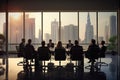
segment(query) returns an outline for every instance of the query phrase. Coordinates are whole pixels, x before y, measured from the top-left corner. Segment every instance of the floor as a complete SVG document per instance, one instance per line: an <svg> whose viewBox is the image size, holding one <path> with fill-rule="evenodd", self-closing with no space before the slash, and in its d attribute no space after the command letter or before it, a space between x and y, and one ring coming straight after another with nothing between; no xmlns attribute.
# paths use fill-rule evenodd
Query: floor
<svg viewBox="0 0 120 80"><path fill-rule="evenodd" d="M90 63L88 63L88 59L86 58L84 58L84 67L76 67L76 61L74 61L70 62L69 55L66 60L67 61L61 61L61 66L59 66L59 61L54 61L54 57L52 57L51 61L46 61L45 63L46 67L48 64L50 67L43 68L39 68L39 70L36 70L34 66L22 66L22 64L17 64L22 61L23 61L23 58L19 58L15 55L9 55L9 57L10 58L6 59L2 57L0 59L0 80L118 80L119 75L118 77L119 72L118 65L117 66L119 57L120 56L116 55L106 54L106 58L102 58L102 62L105 62L109 65L106 65L98 66L96 70L95 68L94 71L89 71L91 70L85 67L90 65ZM95 65L98 65L97 62L99 62L99 59L96 63ZM33 62L32 64L34 64Z"/></svg>

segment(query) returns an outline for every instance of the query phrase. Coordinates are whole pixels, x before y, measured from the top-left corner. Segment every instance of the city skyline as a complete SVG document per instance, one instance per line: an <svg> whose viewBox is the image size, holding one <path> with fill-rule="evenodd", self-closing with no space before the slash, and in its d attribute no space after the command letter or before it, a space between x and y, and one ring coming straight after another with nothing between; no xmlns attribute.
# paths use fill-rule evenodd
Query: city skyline
<svg viewBox="0 0 120 80"><path fill-rule="evenodd" d="M59 21L59 17L57 12L53 13L52 13L47 12L43 14L43 38L44 40L44 34L46 34L46 32L49 33L51 33L51 29L48 28L52 27L50 25L53 20L56 19L56 21L60 22ZM105 14L107 14L108 13L100 12L98 18L99 18L98 20L98 24L99 32L98 32L99 36L103 36L104 38L105 33L103 32L104 33L99 33L100 32L104 30L105 30L105 27L106 23L109 27L110 24L109 24L110 15L114 15L116 14L115 12L111 12L109 15L109 16ZM62 25L68 25L72 23L73 25L77 26L77 20L76 14L77 13L72 12L69 14L70 13L68 12L63 12L65 13L61 13L61 23L61 27L63 27ZM86 22L87 16L86 14L89 12L80 12L79 15L79 36L81 40L84 40L85 36L84 38L85 30L85 25L87 21ZM38 38L39 38L39 29L41 32L41 26L40 21L41 23L40 17L40 13L33 13L35 12L31 13L30 12L25 14L29 14L30 19L31 18L35 18L35 37ZM91 22L93 24L94 28L94 30L93 30L96 35L96 25L95 16L95 12L90 12ZM100 18L104 16L108 16L109 17L107 17L102 20L102 19ZM1 28L0 31L1 32L3 33L2 29L3 30L1 27L0 28ZM39 20L37 17L39 14ZM50 19L48 20L47 20L49 17L50 15ZM73 17L74 18L76 19L75 21L74 21ZM67 16L66 16L68 13L69 15ZM44 23L46 21L47 24ZM100 26L103 25L105 26ZM4 19L3 21L5 21ZM0 23L2 23L1 21ZM100 24L101 23L103 24ZM49 31L46 31L47 30Z"/></svg>

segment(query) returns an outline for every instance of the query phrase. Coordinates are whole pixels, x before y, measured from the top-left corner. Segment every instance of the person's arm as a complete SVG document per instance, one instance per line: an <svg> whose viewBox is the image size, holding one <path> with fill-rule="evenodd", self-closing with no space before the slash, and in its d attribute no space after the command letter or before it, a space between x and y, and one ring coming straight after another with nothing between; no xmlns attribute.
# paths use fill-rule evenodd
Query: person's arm
<svg viewBox="0 0 120 80"><path fill-rule="evenodd" d="M82 54L84 54L83 51L83 47L81 45L81 50Z"/></svg>

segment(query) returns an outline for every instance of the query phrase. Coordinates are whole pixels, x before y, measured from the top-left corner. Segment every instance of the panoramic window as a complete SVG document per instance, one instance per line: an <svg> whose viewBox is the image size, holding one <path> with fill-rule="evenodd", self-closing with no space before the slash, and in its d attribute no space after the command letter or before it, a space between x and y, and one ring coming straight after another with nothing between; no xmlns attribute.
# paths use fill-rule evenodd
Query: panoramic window
<svg viewBox="0 0 120 80"><path fill-rule="evenodd" d="M98 35L99 43L101 40L105 40L107 44L108 42L109 44L109 39L115 36L117 36L117 13L115 12L99 12L98 15Z"/></svg>
<svg viewBox="0 0 120 80"><path fill-rule="evenodd" d="M117 51L117 13L115 12L98 12L98 38L99 44L101 40L105 40L107 47L108 45L108 50Z"/></svg>
<svg viewBox="0 0 120 80"><path fill-rule="evenodd" d="M55 43L57 43L59 39L59 12L43 12L43 40L45 40L48 44L49 39L53 39L51 40Z"/></svg>
<svg viewBox="0 0 120 80"><path fill-rule="evenodd" d="M62 42L67 43L69 39L70 41L71 39L72 44L75 40L78 40L78 17L77 12L61 12L61 38Z"/></svg>
<svg viewBox="0 0 120 80"><path fill-rule="evenodd" d="M81 43L90 43L91 39L96 39L96 35L97 37L96 32L96 12L79 12L79 35Z"/></svg>
<svg viewBox="0 0 120 80"><path fill-rule="evenodd" d="M91 41L91 39L96 39L97 38L96 29L96 12L79 12L79 38L80 42L84 48L86 50Z"/></svg>
<svg viewBox="0 0 120 80"><path fill-rule="evenodd" d="M42 35L41 26L41 12L26 12L25 15L25 37L26 41L29 39L31 39L33 43L40 43L42 39Z"/></svg>
<svg viewBox="0 0 120 80"><path fill-rule="evenodd" d="M92 38L98 40L98 43L100 43L100 41L105 40L107 44L109 44L111 39L115 38L116 40L117 30L117 12L98 12L98 27L97 29L96 23L97 19L96 12L41 12L25 12L25 22L22 21L24 21L23 14L22 12L9 12L8 17L8 43L9 41L8 49L12 51L16 50L15 46L16 46L20 43L22 38L25 36L26 41L26 43L28 39L32 39L32 43L33 42L36 49L38 48L38 46L41 42L41 40L45 40L47 44L50 38L51 39L52 39L54 43L57 43L59 39L60 40L65 44L70 40L71 40L73 44L74 40L79 40L80 44L82 45L84 49L88 49L87 48L90 43L90 41ZM0 13L0 18L2 19L0 22L0 26L3 26L1 27L0 28L0 34L6 35L5 34L5 27L4 27L6 23L5 22L5 13ZM23 27L23 23L25 23L25 28ZM98 32L97 34L97 30L98 28Z"/></svg>
<svg viewBox="0 0 120 80"><path fill-rule="evenodd" d="M15 47L19 42L20 44L22 37L23 39L23 13L21 12L9 12L8 17L8 43L10 44L8 48L11 50L16 50Z"/></svg>
<svg viewBox="0 0 120 80"><path fill-rule="evenodd" d="M0 13L0 51L6 50L4 49L5 47L4 48L5 43L4 45L5 42L6 34L6 22L5 24L6 20L4 19L6 19L5 15L7 14L4 13Z"/></svg>
<svg viewBox="0 0 120 80"><path fill-rule="evenodd" d="M6 71L6 57L2 57L5 55L1 52L6 51L5 46L6 30L6 22L5 24L6 20L6 16L5 12L0 12L0 79L3 80L4 80L6 76L3 76L3 75Z"/></svg>

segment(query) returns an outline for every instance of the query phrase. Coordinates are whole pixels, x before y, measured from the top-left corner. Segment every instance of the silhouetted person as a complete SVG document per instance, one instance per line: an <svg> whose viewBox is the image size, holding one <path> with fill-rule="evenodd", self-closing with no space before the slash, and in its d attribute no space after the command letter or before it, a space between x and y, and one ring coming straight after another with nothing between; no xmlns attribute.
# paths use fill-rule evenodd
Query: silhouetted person
<svg viewBox="0 0 120 80"><path fill-rule="evenodd" d="M71 40L68 40L68 45L67 43L66 48L67 48L71 49L69 48L73 47L73 43L72 45Z"/></svg>
<svg viewBox="0 0 120 80"><path fill-rule="evenodd" d="M88 60L89 58L89 62L87 63L93 62L94 63L96 58L97 60L98 58L98 54L100 50L98 45L96 45L96 41L93 39L92 38L91 43L88 48L87 53L89 55Z"/></svg>
<svg viewBox="0 0 120 80"><path fill-rule="evenodd" d="M66 52L64 47L62 46L62 42L60 41L58 41L57 46L55 48L55 60L59 60L57 59L62 60L64 60L66 58L65 53Z"/></svg>
<svg viewBox="0 0 120 80"><path fill-rule="evenodd" d="M31 39L28 39L28 42L25 47L25 56L27 64L29 59L30 60L32 61L35 55L35 50L32 44L31 45L32 41Z"/></svg>
<svg viewBox="0 0 120 80"><path fill-rule="evenodd" d="M56 45L55 49L66 49L62 46L62 42L60 41L58 41L57 46Z"/></svg>
<svg viewBox="0 0 120 80"><path fill-rule="evenodd" d="M104 45L105 43L105 41L101 41L100 53L99 57L105 57L105 53L107 49L108 48Z"/></svg>
<svg viewBox="0 0 120 80"><path fill-rule="evenodd" d="M54 48L54 44L51 39L49 39L49 43L47 45L48 48Z"/></svg>
<svg viewBox="0 0 120 80"><path fill-rule="evenodd" d="M74 44L76 45L74 46L70 49L71 59L73 60L77 60L75 59L79 60L82 60L83 58L83 47L79 45L79 44L78 40L75 40Z"/></svg>
<svg viewBox="0 0 120 80"><path fill-rule="evenodd" d="M21 43L19 45L19 49L20 55L24 56L25 48L25 39L23 39L25 38L21 39Z"/></svg>
<svg viewBox="0 0 120 80"><path fill-rule="evenodd" d="M39 59L44 60L51 58L50 57L50 52L49 48L45 46L45 41L42 41L41 44L42 46L38 48L39 58Z"/></svg>

